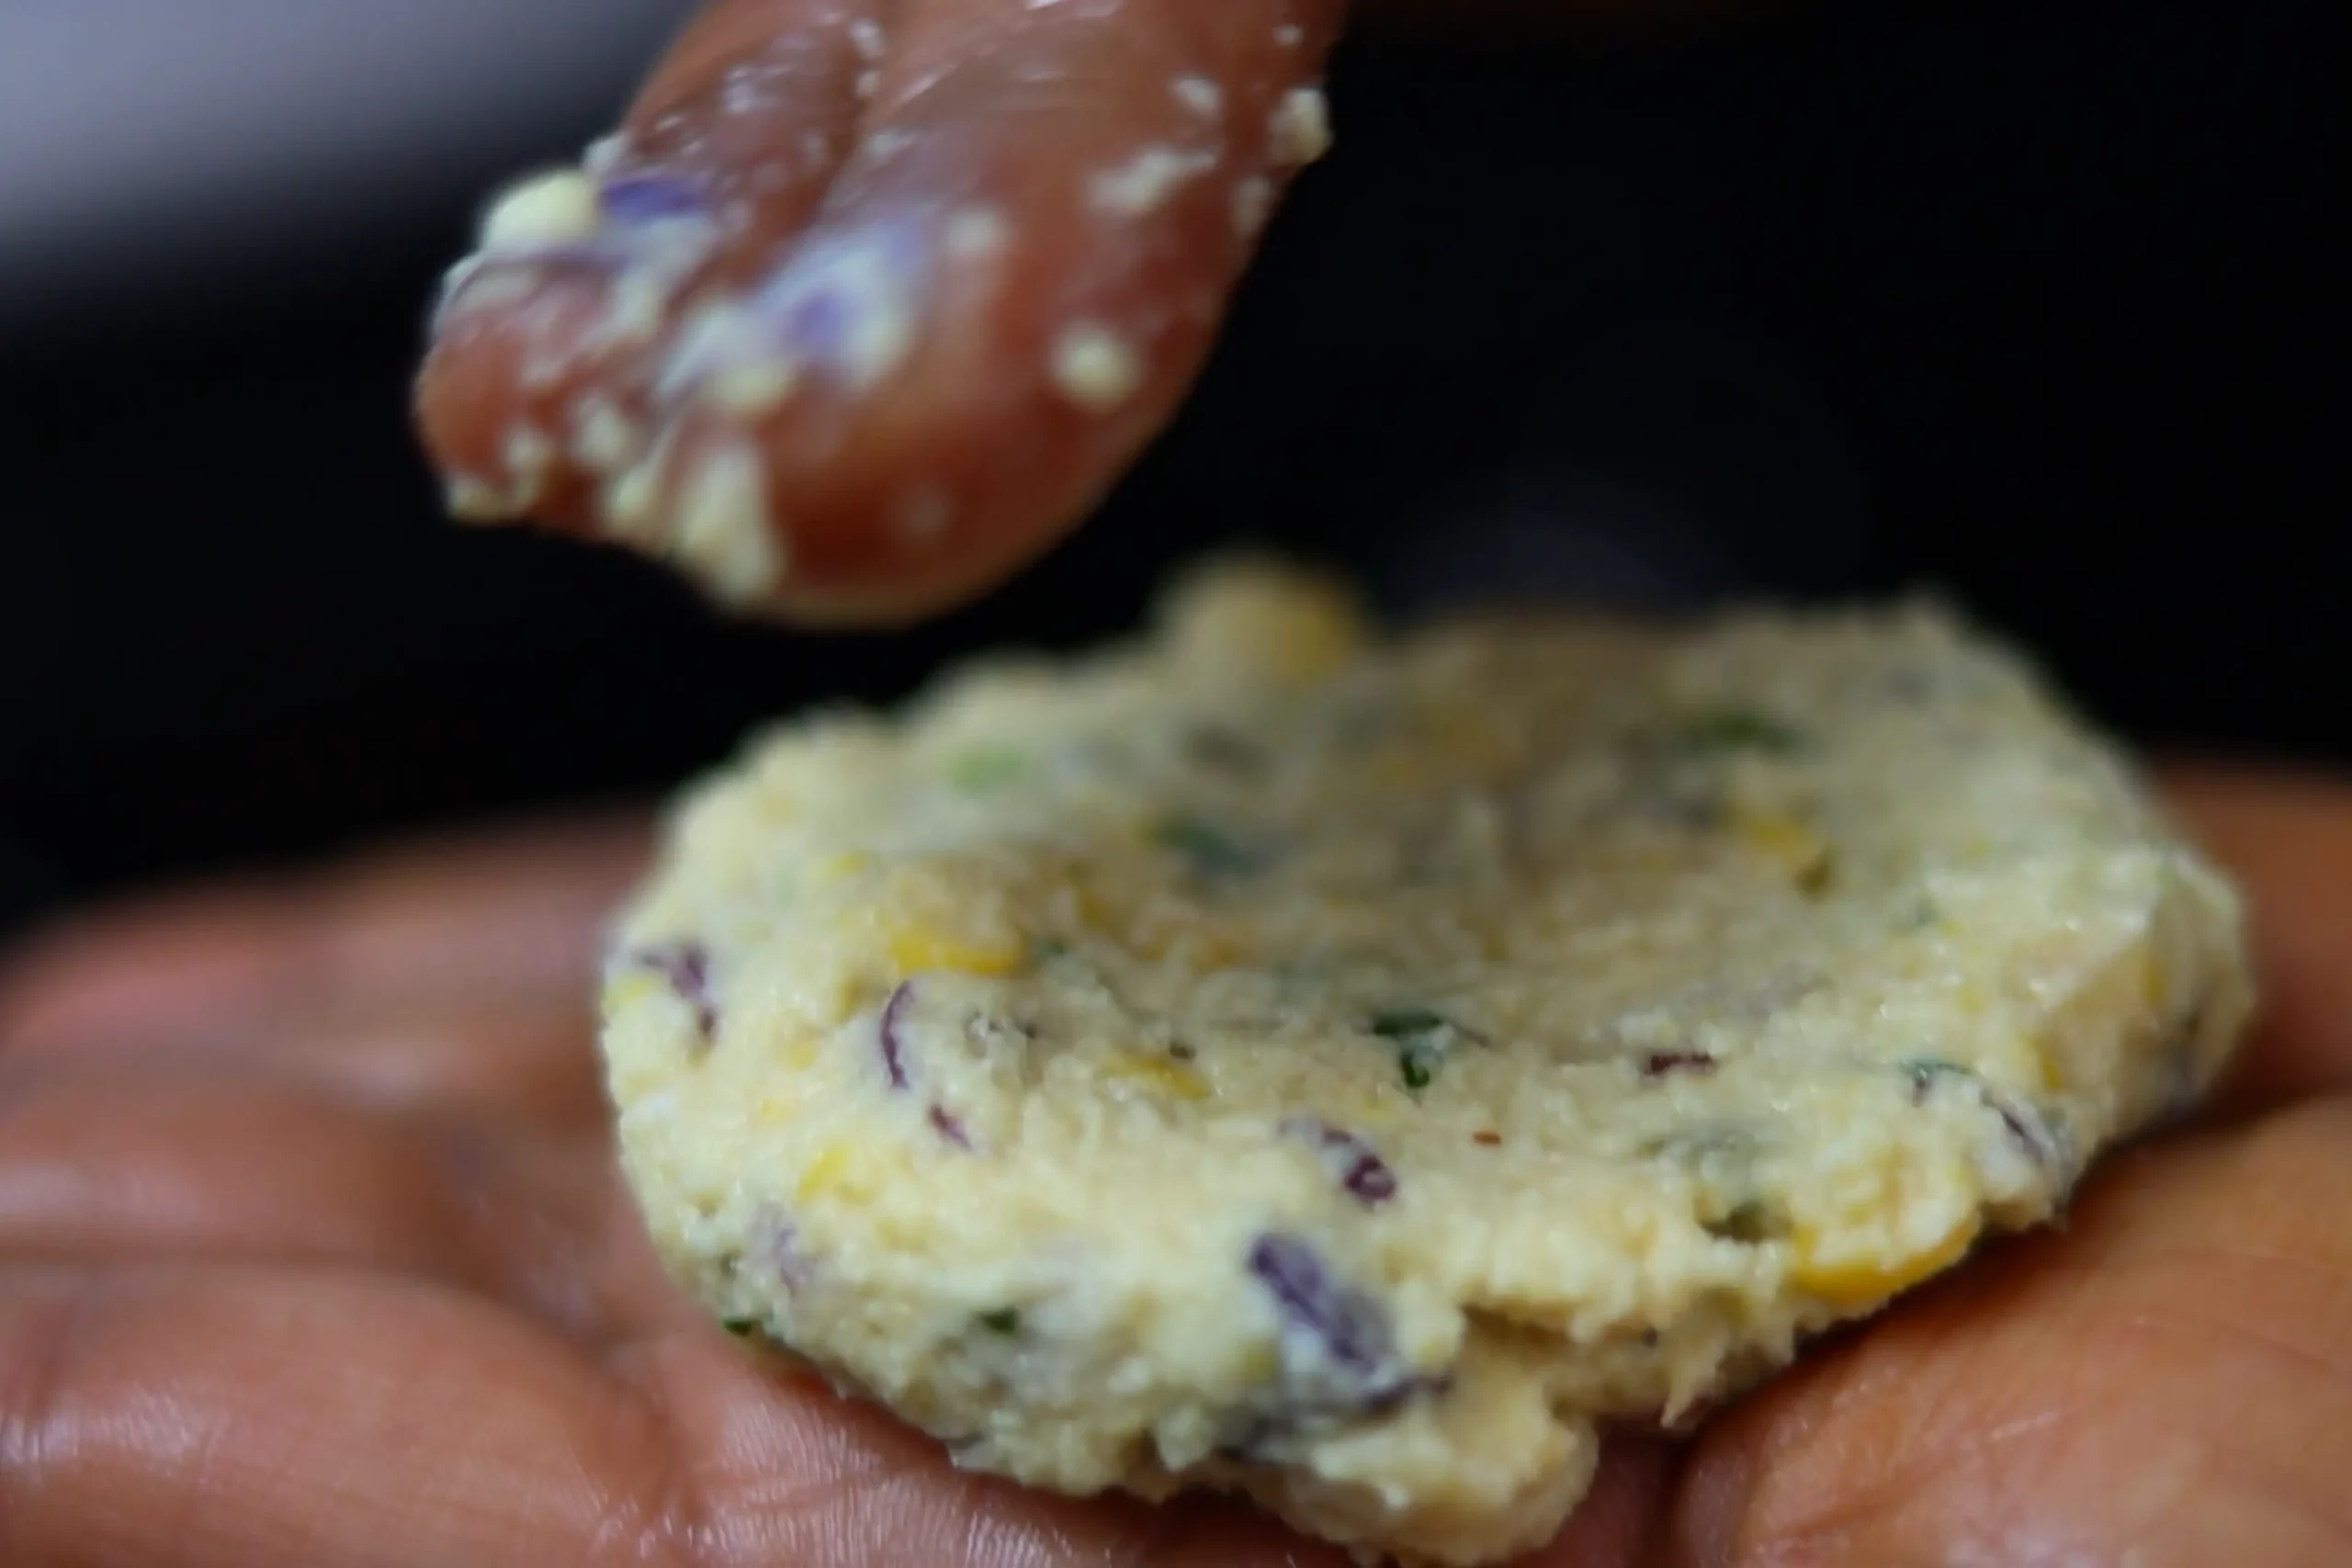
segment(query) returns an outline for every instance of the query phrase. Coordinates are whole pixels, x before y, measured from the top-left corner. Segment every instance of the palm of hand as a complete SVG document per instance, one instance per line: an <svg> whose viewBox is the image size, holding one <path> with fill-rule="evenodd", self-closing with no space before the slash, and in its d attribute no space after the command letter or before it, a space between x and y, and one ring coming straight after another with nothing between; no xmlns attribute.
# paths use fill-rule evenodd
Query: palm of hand
<svg viewBox="0 0 2352 1568"><path fill-rule="evenodd" d="M1206 1500L1167 1508L1043 1497L953 1471L931 1444L795 1375L759 1366L664 1283L614 1172L585 1010L597 924L642 854L633 829L594 827L413 856L299 889L200 897L63 936L28 955L0 996L0 1560L30 1565L651 1564L677 1568L910 1562L949 1568L1199 1568L1321 1562L1323 1555L1238 1507ZM1716 1422L1687 1451L1627 1438L1545 1568L1679 1563L2081 1562L2317 1564L2352 1558L2352 1524L2336 1488L2352 1458L2352 1229L2321 1195L2352 1181L2352 1105L2320 1098L2352 1078L2352 984L2336 972L2352 914L2352 798L2326 790L2206 777L2181 795L2262 908L2270 1020L2235 1085L2233 1119L2120 1157L2088 1185L2065 1231L2018 1242L1907 1302Z"/></svg>

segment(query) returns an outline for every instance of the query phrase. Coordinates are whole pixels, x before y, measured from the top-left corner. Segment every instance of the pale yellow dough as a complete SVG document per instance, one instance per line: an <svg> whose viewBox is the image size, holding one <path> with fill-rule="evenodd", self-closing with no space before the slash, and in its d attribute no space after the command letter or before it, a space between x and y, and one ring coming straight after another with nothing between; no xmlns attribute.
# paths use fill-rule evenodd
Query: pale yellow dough
<svg viewBox="0 0 2352 1568"><path fill-rule="evenodd" d="M1679 627L1520 617L1375 638L1336 588L1276 568L1232 563L1187 585L1151 637L1072 663L1008 660L958 674L898 716L840 713L784 726L683 803L659 869L622 923L608 971L604 1036L626 1170L668 1264L713 1313L776 1342L945 1441L960 1462L1065 1492L1243 1489L1308 1532L1419 1564L1487 1564L1548 1538L1589 1483L1601 1423L1669 1421L1786 1363L1803 1338L1956 1264L1981 1236L2048 1220L2101 1146L2194 1099L2222 1065L2250 1006L2241 913L2233 890L2154 812L2126 762L2061 708L2023 664L1932 608L1739 615Z"/></svg>

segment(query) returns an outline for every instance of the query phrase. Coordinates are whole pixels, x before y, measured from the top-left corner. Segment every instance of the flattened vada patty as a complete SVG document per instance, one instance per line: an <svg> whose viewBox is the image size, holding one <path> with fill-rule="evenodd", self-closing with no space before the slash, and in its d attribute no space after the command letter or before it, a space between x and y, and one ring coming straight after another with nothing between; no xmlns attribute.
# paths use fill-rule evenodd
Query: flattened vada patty
<svg viewBox="0 0 2352 1568"><path fill-rule="evenodd" d="M1382 637L1330 583L1238 561L1189 581L1149 637L1073 661L1003 660L956 673L898 714L831 713L785 725L685 800L610 956L603 1033L627 1173L669 1267L713 1312L941 1438L962 1463L1065 1492L1240 1489L1310 1533L1417 1562L1476 1565L1541 1543L1588 1487L1603 1422L1672 1420L1785 1364L1804 1335L1871 1311L1999 1232L2049 1220L2102 1146L2195 1099L2221 1067L2251 1004L2238 897L2154 808L2127 761L2074 717L2021 660L1932 606L1735 615L1654 627L1568 617L1470 620Z"/></svg>

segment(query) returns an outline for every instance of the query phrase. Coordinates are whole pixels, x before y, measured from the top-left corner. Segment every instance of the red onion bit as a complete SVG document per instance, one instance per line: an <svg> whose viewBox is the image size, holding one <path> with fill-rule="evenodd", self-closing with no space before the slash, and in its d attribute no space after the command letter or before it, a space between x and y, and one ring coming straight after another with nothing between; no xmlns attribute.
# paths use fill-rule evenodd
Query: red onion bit
<svg viewBox="0 0 2352 1568"><path fill-rule="evenodd" d="M1981 1076L1962 1066L1936 1058L1916 1058L1898 1065L1910 1077L1910 1096L1913 1105L1925 1105L1938 1083L1948 1078L1964 1082L1972 1088L1978 1101L1997 1117L2008 1137L2030 1161L2044 1170L2058 1170L2065 1162L2060 1139L2036 1108L1985 1081Z"/></svg>
<svg viewBox="0 0 2352 1568"><path fill-rule="evenodd" d="M911 1007L915 995L914 982L910 980L899 983L890 994L881 1013L878 1028L878 1045L887 1077L891 1089L904 1091L910 1087L902 1030L908 1009Z"/></svg>
<svg viewBox="0 0 2352 1568"><path fill-rule="evenodd" d="M1270 1233L1255 1240L1247 1258L1248 1272L1272 1301L1284 1325L1286 1394L1295 1415L1333 1414L1357 1417L1383 1414L1431 1384L1417 1377L1396 1353L1387 1315L1378 1300L1335 1279L1312 1244L1295 1235Z"/></svg>
<svg viewBox="0 0 2352 1568"><path fill-rule="evenodd" d="M797 1295L813 1280L814 1263L800 1244L797 1225L773 1210L763 1213L752 1256L754 1261L782 1285L787 1295Z"/></svg>
<svg viewBox="0 0 2352 1568"><path fill-rule="evenodd" d="M1374 1207L1396 1197L1398 1184L1394 1172L1369 1144L1357 1135L1312 1117L1293 1117L1281 1123L1283 1134L1310 1141L1342 1189L1367 1207Z"/></svg>
<svg viewBox="0 0 2352 1568"><path fill-rule="evenodd" d="M1642 1061L1641 1073L1644 1078L1654 1081L1677 1073L1702 1076L1713 1074L1719 1065L1717 1059L1708 1053L1692 1050L1664 1050L1648 1053Z"/></svg>
<svg viewBox="0 0 2352 1568"><path fill-rule="evenodd" d="M604 180L598 191L598 205L604 217L617 223L634 226L668 220L706 217L704 197L695 182L672 175L636 173Z"/></svg>
<svg viewBox="0 0 2352 1568"><path fill-rule="evenodd" d="M629 957L632 964L659 976L693 1012L698 1040L706 1049L715 1038L718 1025L718 1010L712 984L709 952L701 942L686 940L638 951Z"/></svg>
<svg viewBox="0 0 2352 1568"><path fill-rule="evenodd" d="M934 1102L928 1110L928 1120L932 1127L943 1137L959 1148L970 1151L973 1145L962 1122L952 1113Z"/></svg>
<svg viewBox="0 0 2352 1568"><path fill-rule="evenodd" d="M906 1092L912 1085L905 1031L910 1008L914 1005L916 997L915 982L909 980L898 984L884 1005L877 1029L877 1044L887 1080L892 1091ZM959 1149L970 1150L975 1146L963 1122L955 1114L934 1101L926 1110L926 1122L938 1135Z"/></svg>

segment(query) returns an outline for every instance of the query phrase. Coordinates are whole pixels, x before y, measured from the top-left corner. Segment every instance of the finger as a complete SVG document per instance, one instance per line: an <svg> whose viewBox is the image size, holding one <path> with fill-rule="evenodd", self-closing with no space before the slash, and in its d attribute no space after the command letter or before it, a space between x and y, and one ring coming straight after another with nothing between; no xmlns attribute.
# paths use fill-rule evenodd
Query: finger
<svg viewBox="0 0 2352 1568"><path fill-rule="evenodd" d="M2130 1562L2158 1568L2240 1562L2291 1568L2352 1562L2352 1517L2341 1501L2352 1458L2352 1236L2331 1196L2352 1183L2352 1102L2309 1105L2252 1128L2125 1156L2090 1185L2068 1231L2011 1247L1901 1306L1860 1336L1807 1363L1707 1432L1676 1508L1673 1562L1714 1565L1798 1562L1827 1568L1955 1562Z"/></svg>
<svg viewBox="0 0 2352 1568"><path fill-rule="evenodd" d="M1171 413L1203 362L1228 295L1283 184L1320 150L1326 126L1315 81L1336 25L1340 0L1125 0L1041 6L1020 0L933 0L899 8L853 86L870 90L849 151L810 225L794 237L749 227L723 244L729 277L682 297L636 358L561 383L565 425L585 425L616 398L647 412L587 464L549 457L551 502L525 501L489 462L507 404L447 395L449 371L428 367L422 399L435 457L467 496L507 495L506 510L578 526L569 497L594 490L596 527L679 562L714 592L738 604L812 620L899 621L973 594L1046 547L1090 506ZM482 308L519 318L551 309L526 292ZM602 220L588 243L650 253ZM435 355L446 366L477 352L469 336ZM557 335L588 330L548 314Z"/></svg>
<svg viewBox="0 0 2352 1568"><path fill-rule="evenodd" d="M809 1374L786 1371L747 1377L741 1355L707 1333L673 1335L650 1344L624 1366L625 1376L651 1391L690 1448L686 1467L718 1565L806 1564L810 1568L905 1562L951 1568L1342 1568L1345 1553L1307 1542L1241 1502L1193 1495L1156 1507L1119 1496L1076 1500L956 1470L938 1444L908 1429L871 1405L838 1400ZM1589 1500L1556 1544L1524 1560L1520 1568L1629 1568L1656 1513L1664 1460L1657 1446L1630 1440L1609 1449Z"/></svg>
<svg viewBox="0 0 2352 1568"><path fill-rule="evenodd" d="M0 1260L82 1262L189 1259L297 1263L442 1280L507 1302L575 1337L605 1333L621 1320L659 1321L650 1278L616 1227L615 1177L601 1140L550 1140L511 1126L492 1128L386 1115L297 1084L172 1070L130 1080L93 1071L12 1072L0 1094Z"/></svg>
<svg viewBox="0 0 2352 1568"><path fill-rule="evenodd" d="M811 217L846 152L862 104L858 90L894 0L717 0L678 39L616 134L592 149L581 172L560 172L517 186L485 216L480 252L454 271L446 285L416 397L420 426L461 515L483 519L528 513L584 526L599 513L598 492L644 457L650 395L664 344L690 300L741 283L766 265Z"/></svg>
<svg viewBox="0 0 2352 1568"><path fill-rule="evenodd" d="M591 1010L584 998L427 997L416 1003L291 1011L268 1022L269 1032L257 1039L232 1032L173 1043L167 1056L179 1066L270 1083L310 1084L369 1111L465 1117L576 1134L600 1128L607 1114ZM12 1065L37 1071L64 1068L111 1075L127 1083L155 1072L156 1041L118 1036L89 1045L70 1035L37 1038L13 1055Z"/></svg>
<svg viewBox="0 0 2352 1568"><path fill-rule="evenodd" d="M186 893L79 920L32 944L0 976L0 1053L45 1052L129 1041L151 1047L186 1047L271 1037L276 1022L298 1012L480 994L581 996L593 985L602 926L644 862L644 825L632 818L460 839L368 858L288 883Z"/></svg>
<svg viewBox="0 0 2352 1568"><path fill-rule="evenodd" d="M1049 1498L955 1472L930 1444L797 1375L761 1375L714 1334L682 1336L648 1347L629 1377L605 1371L482 1304L416 1282L360 1280L248 1267L107 1271L0 1268L0 1539L12 1561L169 1568L338 1568L398 1561L447 1565L722 1568L784 1562L817 1568L901 1562L981 1568L1331 1568L1346 1561L1234 1506L1195 1501L1168 1508Z"/></svg>
<svg viewBox="0 0 2352 1568"><path fill-rule="evenodd" d="M355 1568L426 1562L447 1568L690 1567L694 1558L673 1529L671 1450L652 1412L573 1350L485 1303L421 1281L334 1276L259 1267L92 1270L0 1267L0 1558L16 1562L136 1568Z"/></svg>
<svg viewBox="0 0 2352 1568"><path fill-rule="evenodd" d="M2223 1102L2243 1108L2352 1088L2352 789L2325 779L2208 767L2174 769L2167 776L2168 792L2192 829L2245 886L2255 938L2263 1017L2222 1090Z"/></svg>
<svg viewBox="0 0 2352 1568"><path fill-rule="evenodd" d="M90 1073L14 1073L0 1094L0 1257L17 1263L34 1257L97 1260L127 1251L309 1259L457 1276L463 1269L457 1213L424 1146L409 1131L303 1088L178 1075L144 1081Z"/></svg>

